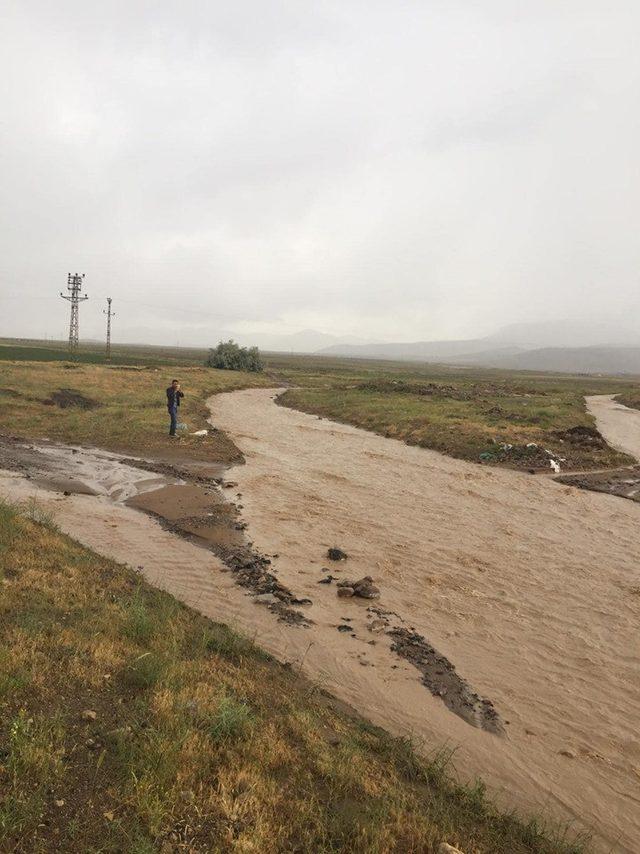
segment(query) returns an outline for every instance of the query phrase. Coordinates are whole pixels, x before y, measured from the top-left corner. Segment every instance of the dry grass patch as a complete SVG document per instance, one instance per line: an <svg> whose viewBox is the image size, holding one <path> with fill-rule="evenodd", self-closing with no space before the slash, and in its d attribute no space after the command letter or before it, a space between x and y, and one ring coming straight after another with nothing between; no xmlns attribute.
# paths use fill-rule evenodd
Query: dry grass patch
<svg viewBox="0 0 640 854"><path fill-rule="evenodd" d="M290 670L277 664L249 641L191 611L167 595L148 586L133 572L95 555L56 531L51 523L36 522L14 508L0 506L0 850L22 852L228 852L431 852L445 839L468 852L556 852L576 854L584 849L562 834L499 812L485 797L482 787L462 787L447 776L444 761L420 759L409 744L340 711L338 706Z"/></svg>

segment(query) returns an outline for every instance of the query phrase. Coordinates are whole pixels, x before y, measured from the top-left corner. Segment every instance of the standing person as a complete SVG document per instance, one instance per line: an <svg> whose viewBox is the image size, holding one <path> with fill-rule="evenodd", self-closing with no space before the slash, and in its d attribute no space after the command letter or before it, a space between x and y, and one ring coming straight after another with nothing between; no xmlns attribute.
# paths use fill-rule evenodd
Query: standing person
<svg viewBox="0 0 640 854"><path fill-rule="evenodd" d="M180 384L178 380L174 379L171 384L166 390L168 411L170 416L170 426L169 435L175 437L178 418L178 410L180 405L180 401L185 395L181 390Z"/></svg>

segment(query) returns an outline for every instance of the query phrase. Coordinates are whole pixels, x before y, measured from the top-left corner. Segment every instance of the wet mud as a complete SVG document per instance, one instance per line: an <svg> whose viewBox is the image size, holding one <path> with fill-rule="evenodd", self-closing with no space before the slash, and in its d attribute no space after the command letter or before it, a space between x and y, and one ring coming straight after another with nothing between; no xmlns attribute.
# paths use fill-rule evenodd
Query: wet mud
<svg viewBox="0 0 640 854"><path fill-rule="evenodd" d="M556 482L582 489L609 494L635 501L640 501L640 465L623 469L581 474L567 475L554 478Z"/></svg>
<svg viewBox="0 0 640 854"><path fill-rule="evenodd" d="M222 560L237 584L248 590L282 622L299 626L310 626L311 620L295 607L312 604L310 599L297 596L277 579L270 558L254 551L246 539L238 505L224 496L223 466L194 461L176 465L160 461L147 461L92 449L77 448L51 443L36 444L14 437L0 436L0 459L2 469L18 472L42 488L67 495L105 496L114 501L122 502L157 518L165 529L207 548Z"/></svg>
<svg viewBox="0 0 640 854"><path fill-rule="evenodd" d="M240 512L237 505L223 497L215 481L199 474L195 483L168 486L133 497L126 504L156 517L165 529L205 546L221 559L237 583L248 590L281 621L293 625L304 626L312 624L309 618L292 606L311 605L311 599L298 597L277 579L271 558L254 551L244 536L245 525L240 520Z"/></svg>

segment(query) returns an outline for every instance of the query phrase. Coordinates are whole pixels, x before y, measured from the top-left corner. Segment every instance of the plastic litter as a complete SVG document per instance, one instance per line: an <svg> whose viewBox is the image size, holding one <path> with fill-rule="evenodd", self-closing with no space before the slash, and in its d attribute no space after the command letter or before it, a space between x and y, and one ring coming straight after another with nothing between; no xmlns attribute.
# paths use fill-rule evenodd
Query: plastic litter
<svg viewBox="0 0 640 854"><path fill-rule="evenodd" d="M190 435L195 436L204 436L208 434L208 430L206 429L201 429L190 434Z"/></svg>
<svg viewBox="0 0 640 854"><path fill-rule="evenodd" d="M184 430L188 429L187 425L184 423L179 423L176 425L176 429L180 430Z"/></svg>
<svg viewBox="0 0 640 854"><path fill-rule="evenodd" d="M549 461L551 469L557 474L560 473L561 469L559 464L556 460L552 459L549 460Z"/></svg>

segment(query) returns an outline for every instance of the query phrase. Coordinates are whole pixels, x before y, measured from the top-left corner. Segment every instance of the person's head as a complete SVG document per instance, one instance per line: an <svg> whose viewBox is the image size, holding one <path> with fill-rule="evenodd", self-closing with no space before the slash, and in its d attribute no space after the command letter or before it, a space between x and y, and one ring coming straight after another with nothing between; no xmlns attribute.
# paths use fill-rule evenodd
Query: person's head
<svg viewBox="0 0 640 854"><path fill-rule="evenodd" d="M180 382L179 384L179 380L175 379L173 379L171 384L174 389L179 387Z"/></svg>

